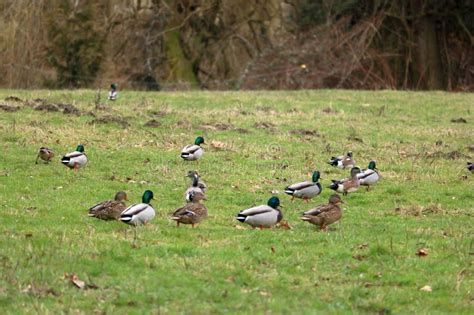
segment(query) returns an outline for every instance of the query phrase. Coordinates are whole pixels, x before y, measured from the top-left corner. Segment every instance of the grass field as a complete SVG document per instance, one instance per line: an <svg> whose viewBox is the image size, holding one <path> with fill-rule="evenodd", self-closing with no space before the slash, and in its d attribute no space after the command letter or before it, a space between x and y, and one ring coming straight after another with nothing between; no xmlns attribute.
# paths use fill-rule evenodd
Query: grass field
<svg viewBox="0 0 474 315"><path fill-rule="evenodd" d="M118 101L96 110L95 91L24 91L0 90L0 103L19 107L15 112L0 111L0 309L3 314L36 313L47 314L70 313L181 313L198 314L221 313L269 313L300 314L331 313L430 314L445 313L474 314L473 175L465 169L466 162L474 157L473 94L329 91L271 92L187 92L145 93L122 91ZM325 202L332 191L327 188L309 204L285 196L282 189L290 183L309 179L312 170L321 170L323 187L349 174L325 163L331 156L342 154L352 149L356 162L365 169L370 159L375 159L383 179L367 193L364 188L344 198L343 218L326 232L318 232L314 226L299 220L299 214L313 205ZM117 190L126 190L131 202L139 202L145 189L154 190L157 216L149 225L135 229L120 222L105 222L87 217L87 209L98 202L112 198ZM168 214L184 204L184 192L190 181L183 176L191 169L198 169L208 186L207 201L210 217L197 228L187 226L175 227ZM291 229L254 230L236 221L235 216L240 210L266 202L272 193L278 194ZM88 166L77 174L58 163L63 154L74 150L78 143L84 144L89 160ZM182 147L193 142L196 135L203 135L208 143L204 157L199 163L181 161L179 154ZM57 155L52 164L34 163L37 149L42 146L52 147ZM80 113L34 110L43 103L71 103ZM72 273L87 284L85 289L77 289L69 279ZM424 247L429 255L420 257L415 252ZM27 102L3 99L13 95ZM450 122L461 117L468 123ZM153 119L157 127L144 126ZM419 289L430 286L431 292Z"/></svg>

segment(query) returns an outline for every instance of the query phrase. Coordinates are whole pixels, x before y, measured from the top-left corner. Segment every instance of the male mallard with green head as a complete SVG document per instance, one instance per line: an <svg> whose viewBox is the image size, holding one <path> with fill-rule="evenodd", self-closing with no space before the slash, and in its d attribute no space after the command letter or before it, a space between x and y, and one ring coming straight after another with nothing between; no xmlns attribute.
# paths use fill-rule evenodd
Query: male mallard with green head
<svg viewBox="0 0 474 315"><path fill-rule="evenodd" d="M369 190L371 185L373 185L378 182L379 178L380 180L380 175L377 170L375 160L374 162L373 160L369 162L368 169L364 170L363 170L356 176L358 177L360 181L360 185L367 186L367 191Z"/></svg>
<svg viewBox="0 0 474 315"><path fill-rule="evenodd" d="M329 197L329 202L326 206L325 204L319 205L314 208L303 213L303 215L299 218L302 220L318 226L321 230L325 230L327 226L339 220L342 216L342 212L339 206L343 202L338 194L334 194Z"/></svg>
<svg viewBox="0 0 474 315"><path fill-rule="evenodd" d="M342 180L332 180L332 184L327 188L329 188L343 194L343 195L347 195L347 193L351 193L357 191L360 185L360 182L357 176L360 172L360 168L354 166L351 170L351 178L347 178Z"/></svg>
<svg viewBox="0 0 474 315"><path fill-rule="evenodd" d="M88 214L89 216L104 220L119 220L121 214L126 208L124 201L127 200L127 194L122 191L116 193L114 200L108 200L95 205L88 210Z"/></svg>
<svg viewBox="0 0 474 315"><path fill-rule="evenodd" d="M292 201L295 197L300 198L306 200L308 203L308 200L320 194L322 190L321 184L317 181L320 179L320 171L314 171L312 177L312 181L307 181L296 183L286 187L284 191L288 195L292 196Z"/></svg>
<svg viewBox="0 0 474 315"><path fill-rule="evenodd" d="M184 206L178 209L174 212L172 216L172 220L176 220L178 228L180 223L185 224L191 224L193 228L198 223L207 218L208 214L208 209L199 201L206 200L205 196L202 192L196 191L192 191L189 196L189 202Z"/></svg>
<svg viewBox="0 0 474 315"><path fill-rule="evenodd" d="M328 162L326 162L332 166L337 167L342 169L355 167L356 165L355 161L353 160L353 156L352 151L349 151L346 156L331 157L331 160Z"/></svg>
<svg viewBox="0 0 474 315"><path fill-rule="evenodd" d="M130 206L121 213L120 217L120 221L132 225L138 225L145 224L152 220L155 216L155 211L150 203L154 196L152 190L146 190L142 197L142 203L138 204L134 204Z"/></svg>
<svg viewBox="0 0 474 315"><path fill-rule="evenodd" d="M254 228L258 227L262 229L263 228L269 228L275 225L283 219L283 215L280 209L280 202L278 197L272 197L268 200L267 205L262 205L243 210L236 215L236 219L241 222L246 223L250 225Z"/></svg>
<svg viewBox="0 0 474 315"><path fill-rule="evenodd" d="M41 147L38 152L38 153L35 164L38 164L38 159L40 158L44 161L48 163L51 162L52 159L55 155L53 150L49 148L45 147Z"/></svg>
<svg viewBox="0 0 474 315"><path fill-rule="evenodd" d="M203 136L199 136L195 139L195 143L193 144L188 145L183 148L181 152L181 158L188 161L192 161L197 160L201 158L204 152L201 146L199 145L204 144L205 144Z"/></svg>
<svg viewBox="0 0 474 315"><path fill-rule="evenodd" d="M110 89L108 95L108 100L113 101L115 101L118 97L117 84L113 83L112 85L111 83Z"/></svg>
<svg viewBox="0 0 474 315"><path fill-rule="evenodd" d="M66 166L76 171L86 165L88 161L86 154L84 152L84 146L81 144L79 144L76 149L76 151L68 153L61 158L61 163Z"/></svg>

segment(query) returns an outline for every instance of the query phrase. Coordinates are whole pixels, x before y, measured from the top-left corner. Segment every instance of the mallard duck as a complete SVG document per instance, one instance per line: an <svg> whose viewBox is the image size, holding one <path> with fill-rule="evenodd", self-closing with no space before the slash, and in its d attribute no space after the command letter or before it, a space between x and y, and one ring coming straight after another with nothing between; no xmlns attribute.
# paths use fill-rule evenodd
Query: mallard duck
<svg viewBox="0 0 474 315"><path fill-rule="evenodd" d="M80 168L86 165L88 161L86 154L84 152L84 146L81 144L79 144L76 149L76 151L68 153L61 158L61 163L70 168L75 170L76 171Z"/></svg>
<svg viewBox="0 0 474 315"><path fill-rule="evenodd" d="M108 100L113 101L114 101L118 98L117 85L118 84L113 83L112 85L111 83L110 89L108 95Z"/></svg>
<svg viewBox="0 0 474 315"><path fill-rule="evenodd" d="M104 220L118 220L121 214L126 208L124 201L127 200L127 195L125 192L121 191L116 193L114 200L110 200L102 202L92 207L88 211L89 216Z"/></svg>
<svg viewBox="0 0 474 315"><path fill-rule="evenodd" d="M207 189L207 185L202 181L198 172L199 171L188 171L187 175L185 176L191 178L193 180L196 174L198 178L198 187L203 191L201 192L205 193Z"/></svg>
<svg viewBox="0 0 474 315"><path fill-rule="evenodd" d="M38 159L40 158L44 161L48 163L51 162L52 159L55 155L53 150L49 148L45 147L41 147L38 152L38 153L35 164L38 164Z"/></svg>
<svg viewBox="0 0 474 315"><path fill-rule="evenodd" d="M375 161L371 160L368 165L368 169L364 170L363 170L356 176L358 177L360 181L360 185L367 186L367 191L369 190L371 185L373 185L379 181L380 177L380 176L377 170Z"/></svg>
<svg viewBox="0 0 474 315"><path fill-rule="evenodd" d="M342 169L355 167L356 165L355 161L353 159L353 155L351 151L349 151L346 156L331 157L331 160L327 163L332 166L337 167Z"/></svg>
<svg viewBox="0 0 474 315"><path fill-rule="evenodd" d="M201 192L194 191L189 194L189 202L184 206L178 209L174 212L172 216L172 220L176 220L178 228L180 223L187 224L191 224L193 228L195 225L199 223L203 220L207 218L208 214L208 210L204 205L199 202L206 199L205 195Z"/></svg>
<svg viewBox="0 0 474 315"><path fill-rule="evenodd" d="M332 189L338 192L343 193L343 195L347 195L347 193L351 193L357 191L360 185L360 182L357 176L360 172L360 168L354 166L351 170L351 178L349 178L337 181L338 180L332 180L332 183L328 188Z"/></svg>
<svg viewBox="0 0 474 315"><path fill-rule="evenodd" d="M189 187L185 192L185 198L187 202L191 202L191 201L190 197L192 193L200 193L204 194L204 192L199 186L199 175L195 172L192 178L192 186Z"/></svg>
<svg viewBox="0 0 474 315"><path fill-rule="evenodd" d="M314 208L303 213L300 219L319 226L321 230L325 230L327 226L339 220L342 216L342 212L339 206L340 203L345 203L341 200L340 195L334 194L329 197L329 202L326 206L325 204L319 205Z"/></svg>
<svg viewBox="0 0 474 315"><path fill-rule="evenodd" d="M146 190L142 197L142 203L138 204L134 204L130 206L121 213L120 217L120 221L131 225L135 225L145 224L150 221L155 217L155 211L150 202L154 197L152 190Z"/></svg>
<svg viewBox="0 0 474 315"><path fill-rule="evenodd" d="M236 219L241 222L246 223L250 225L254 228L258 227L261 228L269 228L273 226L282 220L283 216L282 212L278 207L280 206L280 202L278 197L272 197L268 200L267 205L262 205L243 210L236 215Z"/></svg>
<svg viewBox="0 0 474 315"><path fill-rule="evenodd" d="M320 178L320 171L314 171L312 177L312 181L308 181L296 183L289 186L284 189L285 193L292 196L292 201L295 197L300 198L306 200L308 203L308 200L316 196L321 193L322 189L321 185L318 181Z"/></svg>
<svg viewBox="0 0 474 315"><path fill-rule="evenodd" d="M467 162L467 168L472 174L474 171L474 164L471 162Z"/></svg>
<svg viewBox="0 0 474 315"><path fill-rule="evenodd" d="M197 160L202 157L202 156L204 152L200 145L205 144L204 139L204 138L200 136L195 139L195 143L193 144L188 145L183 148L181 152L181 156L184 160L191 161Z"/></svg>

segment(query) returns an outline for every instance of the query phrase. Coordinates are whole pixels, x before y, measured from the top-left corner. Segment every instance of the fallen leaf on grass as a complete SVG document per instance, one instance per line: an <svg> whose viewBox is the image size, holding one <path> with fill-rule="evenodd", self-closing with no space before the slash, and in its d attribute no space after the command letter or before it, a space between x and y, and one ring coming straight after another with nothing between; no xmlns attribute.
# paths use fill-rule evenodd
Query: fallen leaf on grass
<svg viewBox="0 0 474 315"><path fill-rule="evenodd" d="M365 259L365 256L358 254L356 255L354 255L351 257L357 260L361 261Z"/></svg>
<svg viewBox="0 0 474 315"><path fill-rule="evenodd" d="M212 140L210 143L211 147L218 150L230 150L230 146L229 145L225 143L220 141Z"/></svg>
<svg viewBox="0 0 474 315"><path fill-rule="evenodd" d="M421 288L419 289L422 291L428 292L432 292L432 287L428 285L426 285Z"/></svg>
<svg viewBox="0 0 474 315"><path fill-rule="evenodd" d="M38 286L32 283L33 284L30 284L25 288L21 290L22 293L32 295L38 297L43 297L48 295L59 296L59 295L54 289L44 286Z"/></svg>
<svg viewBox="0 0 474 315"><path fill-rule="evenodd" d="M241 225L234 225L234 229L235 228L240 230L247 229Z"/></svg>
<svg viewBox="0 0 474 315"><path fill-rule="evenodd" d="M275 246L271 246L271 250L273 254L274 253L276 252Z"/></svg>
<svg viewBox="0 0 474 315"><path fill-rule="evenodd" d="M79 289L96 289L99 287L93 284L88 284L84 281L80 280L76 274L71 274L65 273L64 275L64 279L68 279L73 285Z"/></svg>
<svg viewBox="0 0 474 315"><path fill-rule="evenodd" d="M259 294L262 296L270 296L271 294L272 293L262 290L260 292L259 290Z"/></svg>
<svg viewBox="0 0 474 315"><path fill-rule="evenodd" d="M420 257L427 256L428 254L428 249L424 248L420 248L416 251L416 255Z"/></svg>
<svg viewBox="0 0 474 315"><path fill-rule="evenodd" d="M291 230L292 229L291 225L287 222L289 221L281 221L278 225L279 228L287 230Z"/></svg>

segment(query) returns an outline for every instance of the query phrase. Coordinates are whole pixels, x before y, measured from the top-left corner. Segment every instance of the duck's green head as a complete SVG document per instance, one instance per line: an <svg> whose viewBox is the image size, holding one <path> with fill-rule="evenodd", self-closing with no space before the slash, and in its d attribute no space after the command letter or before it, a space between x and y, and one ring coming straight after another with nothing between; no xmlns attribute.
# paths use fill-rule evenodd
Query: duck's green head
<svg viewBox="0 0 474 315"><path fill-rule="evenodd" d="M320 172L318 171L314 171L312 177L312 181L315 183L317 183L320 178Z"/></svg>
<svg viewBox="0 0 474 315"><path fill-rule="evenodd" d="M142 202L148 204L149 204L152 199L154 199L154 195L152 191L150 190L146 190L143 195L142 198Z"/></svg>
<svg viewBox="0 0 474 315"><path fill-rule="evenodd" d="M353 157L353 152L352 151L348 151L347 156L351 158Z"/></svg>
<svg viewBox="0 0 474 315"><path fill-rule="evenodd" d="M117 85L116 83L112 83L110 87L112 88L110 89L116 90L118 86Z"/></svg>
<svg viewBox="0 0 474 315"><path fill-rule="evenodd" d="M84 152L84 146L81 144L79 144L76 149L76 151L80 152Z"/></svg>
<svg viewBox="0 0 474 315"><path fill-rule="evenodd" d="M277 209L280 205L280 201L278 197L272 196L274 197L272 197L268 200L267 205L275 209Z"/></svg>
<svg viewBox="0 0 474 315"><path fill-rule="evenodd" d="M121 191L120 191L116 193L115 197L115 201L119 201L119 202L124 200L128 200L127 195L125 192Z"/></svg>
<svg viewBox="0 0 474 315"><path fill-rule="evenodd" d="M373 160L369 162L368 169L374 170L375 168L376 170L376 164L374 160Z"/></svg>
<svg viewBox="0 0 474 315"><path fill-rule="evenodd" d="M206 143L204 142L204 138L202 136L198 136L195 140L195 145L198 145Z"/></svg>

